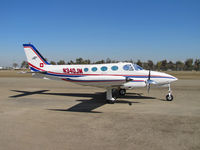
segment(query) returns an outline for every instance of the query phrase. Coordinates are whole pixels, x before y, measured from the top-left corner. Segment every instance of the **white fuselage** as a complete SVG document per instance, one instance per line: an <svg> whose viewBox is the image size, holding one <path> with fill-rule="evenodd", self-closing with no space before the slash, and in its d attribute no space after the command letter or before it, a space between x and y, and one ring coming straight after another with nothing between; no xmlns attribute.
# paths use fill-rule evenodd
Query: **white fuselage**
<svg viewBox="0 0 200 150"><path fill-rule="evenodd" d="M29 64L31 69L34 71L45 71L48 73L44 74L34 74L34 76L43 78L60 80L72 82L79 84L88 86L103 87L105 88L110 87L118 87L126 89L130 89L136 87L142 87L146 86L146 82L149 76L149 70L145 70L137 67L139 67L139 66L129 63L123 62L119 63L103 64L81 65L46 65L42 68L38 68ZM177 80L178 79L168 74L154 71L150 71L150 78L158 85L165 85Z"/></svg>
<svg viewBox="0 0 200 150"><path fill-rule="evenodd" d="M45 59L39 52L32 44L23 44L25 53L27 57L27 60L33 76L45 79L61 80L63 81L72 82L83 85L88 86L92 86L99 87L107 89L106 95L106 99L113 102L117 99L113 97L113 90L116 89L123 95L127 89L131 89L137 87L142 87L147 86L148 92L151 84L163 86L168 85L169 89L169 93L166 97L166 99L171 101L173 98L170 88L170 83L178 79L168 74L154 71L146 70L135 64L123 62L119 63L103 64L81 65L52 65L48 63Z"/></svg>

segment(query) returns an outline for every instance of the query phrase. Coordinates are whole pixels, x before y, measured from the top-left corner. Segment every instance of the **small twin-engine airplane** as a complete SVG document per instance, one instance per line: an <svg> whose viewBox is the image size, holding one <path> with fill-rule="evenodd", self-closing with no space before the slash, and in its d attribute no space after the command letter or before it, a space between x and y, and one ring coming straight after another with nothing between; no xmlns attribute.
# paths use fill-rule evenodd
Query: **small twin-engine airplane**
<svg viewBox="0 0 200 150"><path fill-rule="evenodd" d="M57 80L62 80L68 82L73 82L81 85L98 87L107 89L106 95L106 99L108 103L114 103L119 95L125 95L127 89L131 89L141 87L147 87L148 93L151 85L168 86L169 92L166 97L166 100L171 101L173 100L173 95L171 94L170 83L177 80L177 78L165 73L157 72L155 71L145 70L141 67L135 64L125 62L105 64L78 65L52 65L45 60L45 59L39 52L32 44L23 44L25 52L32 75L39 78Z"/></svg>

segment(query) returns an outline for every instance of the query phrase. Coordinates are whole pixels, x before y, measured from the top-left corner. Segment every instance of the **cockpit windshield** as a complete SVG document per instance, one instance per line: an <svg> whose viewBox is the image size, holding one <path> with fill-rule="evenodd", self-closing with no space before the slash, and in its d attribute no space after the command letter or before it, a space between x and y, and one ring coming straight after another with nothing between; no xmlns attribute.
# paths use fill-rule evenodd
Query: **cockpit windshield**
<svg viewBox="0 0 200 150"><path fill-rule="evenodd" d="M134 70L140 71L138 70L143 70L143 68L136 64L133 64L133 67L136 69Z"/></svg>

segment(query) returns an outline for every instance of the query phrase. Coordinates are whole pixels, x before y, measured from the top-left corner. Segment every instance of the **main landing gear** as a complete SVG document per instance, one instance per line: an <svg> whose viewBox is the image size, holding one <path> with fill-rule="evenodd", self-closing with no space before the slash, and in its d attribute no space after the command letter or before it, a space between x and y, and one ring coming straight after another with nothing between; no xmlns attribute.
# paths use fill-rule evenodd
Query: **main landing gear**
<svg viewBox="0 0 200 150"><path fill-rule="evenodd" d="M126 92L126 89L120 89L119 92L120 97L121 96L125 96Z"/></svg>
<svg viewBox="0 0 200 150"><path fill-rule="evenodd" d="M173 99L173 95L171 94L172 92L171 91L170 84L168 84L169 90L168 89L169 92L166 96L166 100L168 101L172 101Z"/></svg>
<svg viewBox="0 0 200 150"><path fill-rule="evenodd" d="M124 89L118 89L120 90L116 89L108 88L106 94L107 103L112 104L114 104L116 101L118 96L125 96L126 92L126 90Z"/></svg>
<svg viewBox="0 0 200 150"><path fill-rule="evenodd" d="M106 99L107 103L112 104L114 104L116 100L115 96L114 98L113 95L112 88L108 88L106 93L106 97L107 101Z"/></svg>

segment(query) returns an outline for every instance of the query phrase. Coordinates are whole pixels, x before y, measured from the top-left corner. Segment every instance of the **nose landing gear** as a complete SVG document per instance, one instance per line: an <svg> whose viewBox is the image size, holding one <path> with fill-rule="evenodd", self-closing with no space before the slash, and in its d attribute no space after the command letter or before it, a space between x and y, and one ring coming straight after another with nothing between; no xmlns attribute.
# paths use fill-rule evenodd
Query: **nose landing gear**
<svg viewBox="0 0 200 150"><path fill-rule="evenodd" d="M169 92L166 96L166 100L168 101L172 101L173 99L173 95L171 94L172 92L170 86L170 84L168 84L169 90Z"/></svg>

